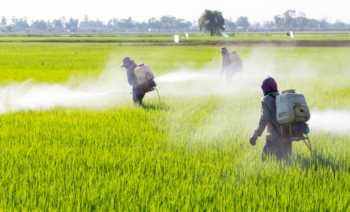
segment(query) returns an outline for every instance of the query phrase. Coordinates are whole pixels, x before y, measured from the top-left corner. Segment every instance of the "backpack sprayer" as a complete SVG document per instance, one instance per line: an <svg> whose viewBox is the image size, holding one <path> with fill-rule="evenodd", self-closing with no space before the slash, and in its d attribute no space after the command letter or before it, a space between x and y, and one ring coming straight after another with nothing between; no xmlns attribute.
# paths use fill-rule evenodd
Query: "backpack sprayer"
<svg viewBox="0 0 350 212"><path fill-rule="evenodd" d="M143 63L138 65L137 65L135 69L134 68L134 73L136 77L137 83L139 87L142 92L147 93L156 90L158 95L158 101L160 101L160 98L158 90L156 89L156 85L157 85L154 81L154 75L152 71L148 65ZM132 92L130 93L108 93L111 94L132 94Z"/></svg>
<svg viewBox="0 0 350 212"><path fill-rule="evenodd" d="M310 119L310 111L308 107L307 103L303 94L295 93L295 89L293 89L283 91L281 95L276 96L276 115L277 121L280 125L280 129L282 137L282 141L286 142L289 141L298 141L303 140L306 145L310 151L311 156L312 158L312 149L310 140L308 136L310 130L306 122ZM305 141L307 139L308 143Z"/></svg>
<svg viewBox="0 0 350 212"><path fill-rule="evenodd" d="M234 73L239 72L241 72L243 70L243 66L241 57L239 55L236 51L232 52L231 52L229 56L230 64L231 64L231 68Z"/></svg>
<svg viewBox="0 0 350 212"><path fill-rule="evenodd" d="M230 67L231 71L230 73L228 72L227 74L231 76L234 76L236 73L241 72L241 78L242 76L243 66L241 57L239 55L236 51L232 52L231 52L229 56L230 63Z"/></svg>
<svg viewBox="0 0 350 212"><path fill-rule="evenodd" d="M154 81L154 75L150 67L146 64L143 63L138 65L137 66L134 70L137 80L137 84L138 84L141 91L145 93L147 93L156 90L158 94L158 100L159 102L160 98L158 90L156 88L156 84Z"/></svg>

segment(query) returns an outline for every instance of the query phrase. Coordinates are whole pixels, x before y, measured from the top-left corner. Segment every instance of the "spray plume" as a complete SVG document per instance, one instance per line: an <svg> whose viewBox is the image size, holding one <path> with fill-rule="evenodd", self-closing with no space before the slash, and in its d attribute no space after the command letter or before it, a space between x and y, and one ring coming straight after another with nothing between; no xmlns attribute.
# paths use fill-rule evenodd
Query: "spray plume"
<svg viewBox="0 0 350 212"><path fill-rule="evenodd" d="M309 122L310 127L311 129L340 133L349 133L350 131L350 112L342 111L326 110L328 111L315 111L311 113L311 118Z"/></svg>
<svg viewBox="0 0 350 212"><path fill-rule="evenodd" d="M131 92L131 89L124 78L126 78L124 73L117 69L110 69L102 73L97 80L86 80L78 86L73 86L78 79L77 77L69 79L67 83L63 84L51 84L45 83L41 84L35 83L32 79L22 83L14 83L0 89L0 114L5 113L14 112L20 110L29 110L46 109L56 107L96 107L100 108L126 100L123 96L118 95L110 95L110 93L116 93L120 92L125 93ZM123 95L130 98L131 98L131 95Z"/></svg>
<svg viewBox="0 0 350 212"><path fill-rule="evenodd" d="M0 114L30 109L34 110L39 109L45 109L58 106L65 107L96 107L101 108L131 99L130 95L107 95L110 93L127 93L132 90L127 82L124 70L114 66L110 62L106 67L110 67L100 75L97 80L89 79L84 78L83 83L79 83L79 86L73 86L77 81L81 82L82 78L70 78L66 84L39 84L29 80L22 83L14 83L0 89ZM235 75L231 83L225 82L224 78L220 77L220 65L215 69L208 66L203 67L200 71L196 70L190 70L184 67L169 73L159 76L155 78L161 95L197 96L214 95L230 96L239 95L244 91L244 95L261 95L260 85L262 79L268 75L272 76L277 80L286 78L290 81L297 78L302 74L304 78L313 78L316 74L315 70L310 70L307 64L303 64L302 61L298 62L299 66L294 68L292 73L277 71L275 65L277 62L272 58L278 58L271 55L267 58L263 58L264 51L260 50L251 54L249 58L245 58L244 63L244 71ZM312 112L312 117L310 123L312 129L328 130L339 132L344 132L350 129L348 122L350 118L350 114L345 112L332 111L320 112ZM309 70L305 74L305 68Z"/></svg>

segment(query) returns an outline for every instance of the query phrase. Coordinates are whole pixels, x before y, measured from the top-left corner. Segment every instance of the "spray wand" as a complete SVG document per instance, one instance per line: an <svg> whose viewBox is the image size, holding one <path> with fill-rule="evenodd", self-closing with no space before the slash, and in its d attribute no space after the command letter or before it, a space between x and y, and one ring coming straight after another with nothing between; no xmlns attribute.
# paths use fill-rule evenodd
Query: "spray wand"
<svg viewBox="0 0 350 212"><path fill-rule="evenodd" d="M119 95L128 94L132 94L132 92L130 93L107 93L110 95Z"/></svg>

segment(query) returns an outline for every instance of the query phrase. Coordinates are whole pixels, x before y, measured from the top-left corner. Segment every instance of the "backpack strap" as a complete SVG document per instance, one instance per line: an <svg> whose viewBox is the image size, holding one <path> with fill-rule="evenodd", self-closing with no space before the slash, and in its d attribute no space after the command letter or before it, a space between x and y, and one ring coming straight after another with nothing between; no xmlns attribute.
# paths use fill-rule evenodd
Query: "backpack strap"
<svg viewBox="0 0 350 212"><path fill-rule="evenodd" d="M281 137L282 139L283 137L283 136L280 131L279 127L281 126L279 125L280 126L275 126L271 121L271 124L275 129ZM271 97L274 99L275 100L276 100L276 96L275 96L271 93L267 95Z"/></svg>
<svg viewBox="0 0 350 212"><path fill-rule="evenodd" d="M276 98L271 92L270 94L267 95L271 97L274 99L276 99Z"/></svg>

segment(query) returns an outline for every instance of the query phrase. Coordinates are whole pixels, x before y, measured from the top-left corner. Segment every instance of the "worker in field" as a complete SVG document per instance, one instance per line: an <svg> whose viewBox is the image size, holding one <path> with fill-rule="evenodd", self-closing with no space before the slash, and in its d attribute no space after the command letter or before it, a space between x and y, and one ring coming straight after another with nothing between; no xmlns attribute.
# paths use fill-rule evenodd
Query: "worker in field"
<svg viewBox="0 0 350 212"><path fill-rule="evenodd" d="M123 59L123 63L119 66L121 67L125 67L126 69L126 71L128 82L131 86L133 86L132 92L133 96L133 101L135 104L139 104L140 106L144 106L142 102L143 99L145 95L146 94L142 91L137 83L137 80L134 70L137 66L135 62L128 57L124 57Z"/></svg>
<svg viewBox="0 0 350 212"><path fill-rule="evenodd" d="M223 58L222 63L222 68L220 76L222 76L225 71L226 71L226 81L230 82L231 80L232 82L233 75L234 75L231 69L230 64L230 54L227 49L226 47L222 47L220 51L222 55Z"/></svg>
<svg viewBox="0 0 350 212"><path fill-rule="evenodd" d="M234 75L238 72L242 71L243 67L242 66L242 61L240 57L237 52L235 52L229 53L226 47L222 47L221 50L220 50L223 57L221 74L221 77L226 70L226 81L231 82Z"/></svg>
<svg viewBox="0 0 350 212"><path fill-rule="evenodd" d="M261 115L260 120L258 126L250 139L250 144L255 147L256 141L259 136L261 136L267 125L266 141L263 148L262 155L263 159L267 156L275 155L279 159L289 159L292 153L292 142L283 142L280 130L280 126L276 118L276 106L275 99L277 95L279 95L277 84L273 77L268 77L263 80L261 88L262 88L264 96L261 101Z"/></svg>

